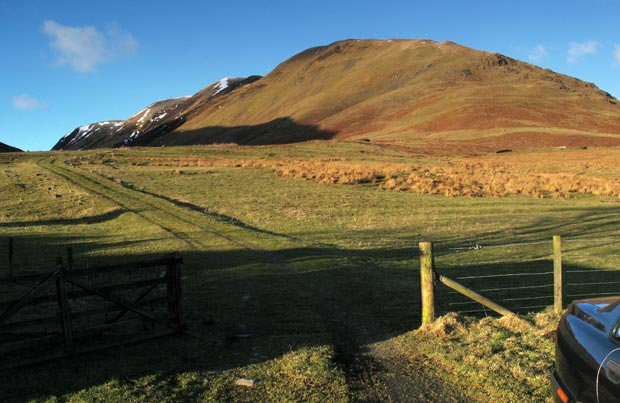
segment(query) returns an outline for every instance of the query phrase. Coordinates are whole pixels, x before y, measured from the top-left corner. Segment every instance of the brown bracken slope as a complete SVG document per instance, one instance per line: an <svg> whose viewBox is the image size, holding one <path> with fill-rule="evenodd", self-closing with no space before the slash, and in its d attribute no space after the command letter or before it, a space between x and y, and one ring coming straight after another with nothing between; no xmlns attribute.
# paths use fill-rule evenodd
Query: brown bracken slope
<svg viewBox="0 0 620 403"><path fill-rule="evenodd" d="M177 145L233 142L241 144L272 144L331 138L364 140L396 147L439 147L485 150L550 146L620 145L620 106L615 98L592 84L495 53L479 51L450 42L439 43L429 40L347 40L307 50L282 63L266 76L215 96L213 84L186 101L178 115L183 117L181 124L169 133L161 134L152 139L144 136L137 145Z"/></svg>

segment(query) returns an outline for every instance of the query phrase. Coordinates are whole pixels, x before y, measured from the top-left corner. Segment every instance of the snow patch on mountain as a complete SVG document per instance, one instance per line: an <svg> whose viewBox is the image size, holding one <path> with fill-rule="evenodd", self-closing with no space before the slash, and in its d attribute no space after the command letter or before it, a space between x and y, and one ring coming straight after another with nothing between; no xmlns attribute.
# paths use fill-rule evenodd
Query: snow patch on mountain
<svg viewBox="0 0 620 403"><path fill-rule="evenodd" d="M166 117L168 113L168 112L164 110L164 111L157 115L152 117L151 120L152 121L156 122Z"/></svg>
<svg viewBox="0 0 620 403"><path fill-rule="evenodd" d="M243 80L246 79L243 77L226 77L222 79L215 85L212 95L213 96L217 95L228 88L233 84Z"/></svg>
<svg viewBox="0 0 620 403"><path fill-rule="evenodd" d="M142 124L147 117L151 110L150 107L142 110L144 111L144 112L140 118L137 122L138 124Z"/></svg>
<svg viewBox="0 0 620 403"><path fill-rule="evenodd" d="M227 77L222 79L221 79L215 87L214 90L213 94L214 96L218 94L227 88L228 88L228 82L229 78Z"/></svg>

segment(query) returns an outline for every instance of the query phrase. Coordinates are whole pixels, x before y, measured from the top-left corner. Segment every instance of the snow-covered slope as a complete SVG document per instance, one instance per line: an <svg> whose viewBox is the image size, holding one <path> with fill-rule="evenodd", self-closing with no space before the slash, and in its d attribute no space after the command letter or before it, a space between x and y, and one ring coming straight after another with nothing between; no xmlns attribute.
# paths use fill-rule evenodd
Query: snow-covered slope
<svg viewBox="0 0 620 403"><path fill-rule="evenodd" d="M123 121L106 121L91 124L79 127L67 134L54 146L54 150L72 149L79 145L79 148L85 148L90 143L98 137L109 136L113 134L123 123Z"/></svg>

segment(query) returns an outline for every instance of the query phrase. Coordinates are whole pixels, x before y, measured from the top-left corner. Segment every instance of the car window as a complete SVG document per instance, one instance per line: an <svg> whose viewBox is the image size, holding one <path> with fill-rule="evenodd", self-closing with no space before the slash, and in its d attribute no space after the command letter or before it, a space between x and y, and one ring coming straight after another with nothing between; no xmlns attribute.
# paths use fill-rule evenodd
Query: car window
<svg viewBox="0 0 620 403"><path fill-rule="evenodd" d="M619 341L620 341L620 319L616 324L613 329L613 338Z"/></svg>

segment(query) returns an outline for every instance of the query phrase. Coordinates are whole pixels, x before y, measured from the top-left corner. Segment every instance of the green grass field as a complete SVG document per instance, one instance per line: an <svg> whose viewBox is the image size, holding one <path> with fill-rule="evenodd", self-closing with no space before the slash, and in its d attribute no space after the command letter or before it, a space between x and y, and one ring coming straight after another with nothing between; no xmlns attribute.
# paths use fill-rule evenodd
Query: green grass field
<svg viewBox="0 0 620 403"><path fill-rule="evenodd" d="M398 391L391 370L408 372L420 402L433 402L439 390L455 391L447 401L487 401L488 396L505 397L503 401L538 402L550 396L546 380L553 363L553 339L539 336L552 330L556 319L549 314L527 315L525 325L450 316L434 328L416 332L420 324L418 242L435 242L438 269L450 275L501 273L505 270L544 270L551 265L551 237L556 234L565 237L565 266L585 270L617 267L620 212L617 198L579 195L569 200L537 199L518 196L503 198L458 198L383 190L375 184L333 185L283 177L270 168L254 168L226 161L329 159L354 164L395 163L433 163L426 157L379 149L371 153L357 143L320 142L278 147L198 147L0 155L0 251L11 236L15 241L15 274L53 271L56 258L72 248L76 267L138 260L178 252L184 257L185 308L189 330L187 334L0 373L0 402L355 402L396 401L413 391ZM449 303L459 300L442 289L438 305L441 315L457 309ZM499 378L485 362L500 366L503 359L516 365ZM434 363L417 378L421 356ZM0 277L8 276L8 260L0 254ZM381 362L382 358L399 356L402 362L394 367ZM239 378L256 380L253 388L234 385ZM422 376L442 378L426 384ZM460 249L479 244L483 249Z"/></svg>

